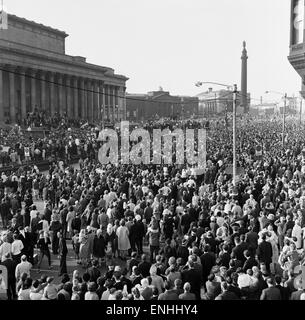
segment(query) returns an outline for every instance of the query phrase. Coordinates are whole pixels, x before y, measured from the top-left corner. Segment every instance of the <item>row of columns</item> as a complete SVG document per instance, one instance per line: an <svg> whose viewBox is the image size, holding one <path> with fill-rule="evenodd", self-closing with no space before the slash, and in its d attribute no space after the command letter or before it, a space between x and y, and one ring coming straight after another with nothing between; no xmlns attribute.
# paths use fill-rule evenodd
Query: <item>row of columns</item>
<svg viewBox="0 0 305 320"><path fill-rule="evenodd" d="M0 114L1 120L4 119L4 109L9 108L9 117L11 123L15 123L18 118L25 119L28 112L33 112L35 108L53 117L57 112L61 115L67 114L68 118L79 119L84 119L93 122L104 120L113 122L125 119L126 110L125 101L125 88L104 83L103 81L38 70L30 70L17 67L6 67L5 69L8 73L8 90L9 94L8 105L4 105L5 103L3 96L4 86L4 73L2 69L0 71ZM18 90L20 87L20 101L17 107L17 92L16 83L18 83ZM40 90L36 87L38 82ZM30 100L30 105L26 103Z"/></svg>

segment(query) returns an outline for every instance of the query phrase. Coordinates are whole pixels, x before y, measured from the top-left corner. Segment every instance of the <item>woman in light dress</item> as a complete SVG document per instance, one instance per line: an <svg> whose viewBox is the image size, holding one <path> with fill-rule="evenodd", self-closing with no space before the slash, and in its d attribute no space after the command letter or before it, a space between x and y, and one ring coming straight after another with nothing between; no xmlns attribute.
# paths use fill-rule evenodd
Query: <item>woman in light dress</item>
<svg viewBox="0 0 305 320"><path fill-rule="evenodd" d="M127 227L125 225L125 220L122 219L119 226L116 231L116 234L118 238L118 248L120 257L122 260L126 260L126 256L129 249L131 248L129 238L129 231Z"/></svg>
<svg viewBox="0 0 305 320"><path fill-rule="evenodd" d="M79 256L81 260L81 265L82 263L83 268L86 268L88 263L89 253L89 245L88 236L85 229L82 229L79 236L80 248Z"/></svg>

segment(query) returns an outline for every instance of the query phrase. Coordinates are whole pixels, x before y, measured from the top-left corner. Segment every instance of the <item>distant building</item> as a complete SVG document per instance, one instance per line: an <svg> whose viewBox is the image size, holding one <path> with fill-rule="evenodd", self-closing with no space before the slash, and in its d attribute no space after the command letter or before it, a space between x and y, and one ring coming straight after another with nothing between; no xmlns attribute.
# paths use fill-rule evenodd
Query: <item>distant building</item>
<svg viewBox="0 0 305 320"><path fill-rule="evenodd" d="M250 114L264 116L268 116L277 114L279 112L279 108L278 104L274 103L262 103L264 104L252 105L250 108Z"/></svg>
<svg viewBox="0 0 305 320"><path fill-rule="evenodd" d="M183 119L191 118L193 116L198 116L198 102L199 102L197 97L181 96L176 96L170 95L169 91L165 91L161 88L157 91L153 91L146 94L136 94L126 93L126 116L127 120L132 121L141 121L158 119L162 118Z"/></svg>
<svg viewBox="0 0 305 320"><path fill-rule="evenodd" d="M213 88L209 88L208 91L198 94L197 96L199 100L199 115L206 117L219 115L224 114L227 112L232 112L233 108L233 95L232 91L228 90L223 90L213 91ZM237 99L237 107L241 104L240 94L238 94ZM247 101L248 99L248 105L250 105L250 94L248 93ZM242 112L237 108L237 112Z"/></svg>
<svg viewBox="0 0 305 320"><path fill-rule="evenodd" d="M264 116L264 115L268 116L269 115L279 115L283 114L284 106L285 103L284 98L278 103L265 103L256 105L252 105L250 108L250 113L253 114ZM288 115L295 115L299 113L301 108L300 107L300 99L295 97L287 97L286 103L285 114Z"/></svg>

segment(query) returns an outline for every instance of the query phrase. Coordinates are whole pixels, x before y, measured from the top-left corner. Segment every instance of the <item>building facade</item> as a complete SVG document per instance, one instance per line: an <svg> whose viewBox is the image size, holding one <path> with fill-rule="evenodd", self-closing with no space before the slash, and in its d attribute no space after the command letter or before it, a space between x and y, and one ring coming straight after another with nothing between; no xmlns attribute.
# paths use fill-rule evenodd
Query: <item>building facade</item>
<svg viewBox="0 0 305 320"><path fill-rule="evenodd" d="M197 97L181 96L174 96L161 88L157 91L153 91L146 94L126 94L127 113L127 119L130 121L140 121L153 120L162 118L183 119L187 119L198 115L198 102L199 102Z"/></svg>
<svg viewBox="0 0 305 320"><path fill-rule="evenodd" d="M126 105L125 94L127 77L115 74L113 69L88 63L84 57L66 55L65 50L65 40L68 35L65 32L12 15L8 15L8 30L0 30L0 122L7 121L11 123L21 123L28 113L36 110L44 112L48 117L56 114L65 115L72 119L85 119L92 123L101 121L103 119L111 121L122 120L126 118Z"/></svg>
<svg viewBox="0 0 305 320"><path fill-rule="evenodd" d="M228 112L232 112L233 108L233 95L232 91L228 90L223 90L213 91L213 88L209 88L208 91L200 93L197 96L199 100L199 114L204 117L209 117L213 116L222 115ZM237 96L237 106L241 105L241 98L239 93ZM248 105L250 105L250 95L248 92L247 102L248 100ZM244 113L244 111L237 109L238 113Z"/></svg>
<svg viewBox="0 0 305 320"><path fill-rule="evenodd" d="M290 49L288 59L290 63L299 75L301 78L301 96L305 99L305 53L304 30L304 24L305 14L304 16L305 8L305 0L291 0L290 28Z"/></svg>

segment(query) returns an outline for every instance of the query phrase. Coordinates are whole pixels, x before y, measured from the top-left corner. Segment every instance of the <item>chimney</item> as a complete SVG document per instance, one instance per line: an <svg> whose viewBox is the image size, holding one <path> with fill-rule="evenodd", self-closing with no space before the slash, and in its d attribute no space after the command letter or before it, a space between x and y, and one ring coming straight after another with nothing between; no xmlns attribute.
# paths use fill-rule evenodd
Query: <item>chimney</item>
<svg viewBox="0 0 305 320"><path fill-rule="evenodd" d="M210 94L213 90L213 88L208 88Z"/></svg>

